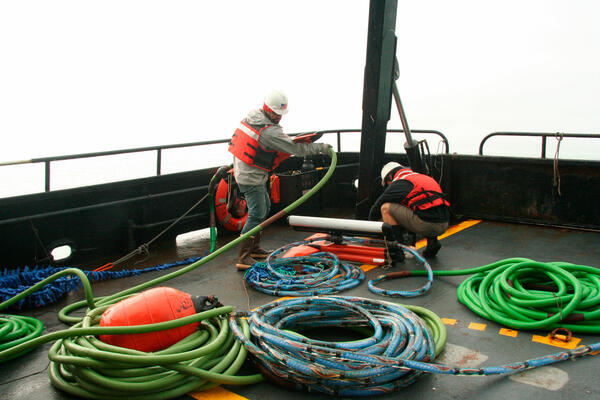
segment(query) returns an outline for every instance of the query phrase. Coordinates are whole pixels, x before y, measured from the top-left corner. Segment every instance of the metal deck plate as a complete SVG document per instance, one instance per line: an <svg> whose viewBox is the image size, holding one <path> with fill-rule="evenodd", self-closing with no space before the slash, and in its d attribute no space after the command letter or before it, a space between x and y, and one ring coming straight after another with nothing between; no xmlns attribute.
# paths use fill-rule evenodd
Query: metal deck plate
<svg viewBox="0 0 600 400"><path fill-rule="evenodd" d="M520 361L557 352L562 349L537 340L548 332L508 331L496 323L481 318L457 301L456 289L465 277L436 277L429 292L420 297L403 299L378 296L368 290L366 281L393 269L384 271L379 267L367 270L365 283L341 294L382 299L393 302L426 307L445 320L448 333L448 346L437 361L464 367L491 366ZM442 239L442 250L430 263L434 270L466 268L488 264L505 258L524 257L543 262L562 261L596 267L600 256L600 233L524 225L489 222L481 222ZM465 377L428 374L419 378L415 384L398 392L377 397L382 400L402 397L414 399L481 399L533 398L537 399L600 398L600 386L597 382L598 357L586 357L575 362L564 362L514 375ZM241 273L234 268L238 249L232 249L213 261L168 282L169 286L194 294L204 295L213 294L223 302L242 312L276 299L245 286ZM22 357L3 363L0 372L0 399L67 399L72 398L52 387L47 376L47 344ZM267 382L245 387L226 386L200 394L190 394L188 398L207 399L327 399L331 396L290 391ZM150 266L204 254L209 246L208 239L190 239L176 247L152 249L154 254L143 265ZM61 307L84 298L83 290L68 294L60 303L27 314L44 321L46 332L65 329L56 316ZM309 235L292 230L283 224L275 224L265 229L263 247L274 249ZM95 297L110 294L162 275L167 272L152 272L140 276L96 283L93 287ZM381 284L389 288L413 288L421 285L425 278L410 278L403 281L389 281ZM600 341L600 336L575 334L582 345ZM421 268L412 260L406 260L404 268L413 269ZM219 246L235 237L220 237Z"/></svg>

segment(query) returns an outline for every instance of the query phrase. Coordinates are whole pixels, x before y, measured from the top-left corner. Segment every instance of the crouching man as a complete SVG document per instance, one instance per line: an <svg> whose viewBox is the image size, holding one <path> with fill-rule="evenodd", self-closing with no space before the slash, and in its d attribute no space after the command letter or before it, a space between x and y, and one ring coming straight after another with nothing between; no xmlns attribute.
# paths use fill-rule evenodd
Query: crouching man
<svg viewBox="0 0 600 400"><path fill-rule="evenodd" d="M424 257L434 257L442 246L437 237L447 231L449 220L449 204L439 184L432 178L426 175L414 172L410 168L395 162L388 162L381 170L382 186L386 189L372 206L369 213L369 220L382 220L392 226L396 240L406 245L414 246L417 234L427 238L427 245L423 253Z"/></svg>

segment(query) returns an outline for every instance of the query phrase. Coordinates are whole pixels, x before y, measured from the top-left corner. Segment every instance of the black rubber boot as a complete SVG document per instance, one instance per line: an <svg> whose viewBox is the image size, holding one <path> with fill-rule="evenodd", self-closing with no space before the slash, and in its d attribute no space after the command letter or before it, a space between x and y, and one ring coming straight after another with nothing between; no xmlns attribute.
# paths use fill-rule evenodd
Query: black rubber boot
<svg viewBox="0 0 600 400"><path fill-rule="evenodd" d="M416 244L416 234L411 232L408 232L408 231L404 233L403 238L401 243L408 246L414 247Z"/></svg>
<svg viewBox="0 0 600 400"><path fill-rule="evenodd" d="M423 252L423 256L427 258L429 257L433 257L437 254L441 247L441 244L437 238L438 237L429 237L431 238L427 238L427 245L424 251Z"/></svg>
<svg viewBox="0 0 600 400"><path fill-rule="evenodd" d="M391 225L392 230L395 238L398 243L403 244L403 237L407 232L403 226L399 225ZM398 246L397 248L394 248L393 257L393 266L397 266L398 263L404 262L405 258L405 254L403 249Z"/></svg>
<svg viewBox="0 0 600 400"><path fill-rule="evenodd" d="M404 235L409 232L401 225L391 225L392 230L394 234L394 236L397 242L402 243L404 239Z"/></svg>
<svg viewBox="0 0 600 400"><path fill-rule="evenodd" d="M397 263L403 263L406 257L405 256L404 250L402 248L398 247L399 248L396 248L393 254L392 261L392 266L397 266Z"/></svg>
<svg viewBox="0 0 600 400"><path fill-rule="evenodd" d="M391 227L394 233L397 242L407 246L415 246L416 242L416 234L413 233L407 230L401 225L392 225Z"/></svg>

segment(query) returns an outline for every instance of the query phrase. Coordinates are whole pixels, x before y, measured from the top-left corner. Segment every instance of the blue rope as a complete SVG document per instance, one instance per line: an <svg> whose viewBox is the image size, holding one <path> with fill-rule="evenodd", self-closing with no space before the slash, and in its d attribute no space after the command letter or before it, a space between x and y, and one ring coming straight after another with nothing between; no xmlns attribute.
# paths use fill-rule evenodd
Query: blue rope
<svg viewBox="0 0 600 400"><path fill-rule="evenodd" d="M429 362L435 359L434 341L426 323L416 314L399 304L356 297L338 296L325 296L281 300L264 305L250 312L230 316L230 327L235 335L255 358L263 375L281 385L298 390L325 393L338 396L370 396L393 392L411 384L424 372L451 375L486 375L511 374L593 354L600 351L600 342L520 362L480 368L462 368ZM347 342L330 342L312 339L295 332L311 328L333 327L368 328L369 334L364 339ZM244 336L237 319L247 316L252 335L252 340Z"/></svg>
<svg viewBox="0 0 600 400"><path fill-rule="evenodd" d="M0 274L0 303L10 299L46 278L67 268L65 267L60 268L48 266L36 266L32 268L25 266L24 268L6 269ZM77 277L65 276L56 280L14 304L11 309L37 308L55 303L67 293L81 287L80 281ZM94 282L140 275L142 273L165 270L175 266L192 263L204 257L191 257L184 260L171 263L162 264L143 269L130 269L115 271L83 271L90 281Z"/></svg>
<svg viewBox="0 0 600 400"><path fill-rule="evenodd" d="M311 296L335 293L352 288L358 285L364 280L365 276L361 268L350 264L340 262L339 258L334 254L326 252L320 252L305 256L275 258L280 254L296 246L308 244L314 241L322 241L324 238L315 238L292 243L284 246L271 253L265 262L258 262L246 271L244 278L250 286L261 292L276 296Z"/></svg>
<svg viewBox="0 0 600 400"><path fill-rule="evenodd" d="M336 296L325 296L276 301L260 307L249 314L249 322L253 340L244 339L234 317L230 317L230 325L235 335L255 357L264 376L297 390L325 393L338 396L371 396L395 391L412 383L423 372L397 367L401 359L428 360L435 358L435 343L424 321L411 311L399 304L356 297ZM368 333L364 339L345 342L330 342L308 338L296 332L312 328L329 328L334 326L355 329L367 328Z"/></svg>
<svg viewBox="0 0 600 400"><path fill-rule="evenodd" d="M267 258L266 262L258 262L245 272L244 278L254 289L275 296L311 296L335 293L355 287L364 279L364 272L358 267L351 264L341 263L336 255L328 252L319 252L307 256L295 257L284 257L277 259L277 255L297 246L329 240L327 237L318 237L288 244L276 250ZM413 254L415 259L424 266L427 276L427 281L419 288L412 290L389 290L380 288L376 286L380 282L403 275L410 274L406 271L398 272L382 275L368 282L368 287L371 292L382 295L393 297L415 297L424 294L431 288L433 281L433 272L429 264L416 250L398 243L386 243L382 240L357 238L349 236L342 236L343 242L374 245L378 245L382 247L393 245L399 250Z"/></svg>
<svg viewBox="0 0 600 400"><path fill-rule="evenodd" d="M431 288L433 281L433 271L427 260L422 257L417 251L410 247L398 244L397 245L400 249L406 252L413 254L416 260L422 264L425 268L427 276L427 280L423 286L414 290L388 290L377 287L376 284L394 278L410 275L413 272L407 271L394 272L387 274L381 275L377 278L373 279L368 282L368 287L371 292L382 295L393 297L414 297L419 296L427 292Z"/></svg>

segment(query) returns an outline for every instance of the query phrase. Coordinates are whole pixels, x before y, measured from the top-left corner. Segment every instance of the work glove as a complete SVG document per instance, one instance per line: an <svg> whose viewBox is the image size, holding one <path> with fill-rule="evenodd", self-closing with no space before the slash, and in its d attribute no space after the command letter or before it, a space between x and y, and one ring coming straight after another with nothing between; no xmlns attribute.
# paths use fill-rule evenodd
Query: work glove
<svg viewBox="0 0 600 400"><path fill-rule="evenodd" d="M330 150L332 147L330 144L326 143L316 143L314 144L317 148L318 152L318 154L323 154L328 155L330 154Z"/></svg>

